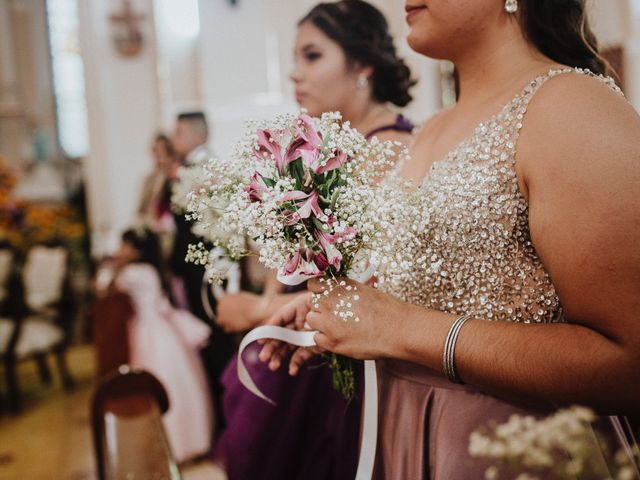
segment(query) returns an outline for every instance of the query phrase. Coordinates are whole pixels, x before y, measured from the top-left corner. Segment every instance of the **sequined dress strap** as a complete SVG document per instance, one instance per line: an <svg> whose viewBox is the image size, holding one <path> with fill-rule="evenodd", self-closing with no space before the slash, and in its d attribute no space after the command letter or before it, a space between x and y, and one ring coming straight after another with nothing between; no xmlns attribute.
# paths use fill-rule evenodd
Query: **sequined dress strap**
<svg viewBox="0 0 640 480"><path fill-rule="evenodd" d="M507 107L510 107L512 115L507 116L511 121L511 126L514 130L514 139L516 140L523 125L522 121L526 113L529 104L536 93L547 81L554 77L559 75L572 73L591 77L596 79L607 86L614 92L624 97L622 90L617 85L614 79L608 76L597 74L587 69L567 67L559 69L552 69L547 73L536 78L527 84L524 88Z"/></svg>

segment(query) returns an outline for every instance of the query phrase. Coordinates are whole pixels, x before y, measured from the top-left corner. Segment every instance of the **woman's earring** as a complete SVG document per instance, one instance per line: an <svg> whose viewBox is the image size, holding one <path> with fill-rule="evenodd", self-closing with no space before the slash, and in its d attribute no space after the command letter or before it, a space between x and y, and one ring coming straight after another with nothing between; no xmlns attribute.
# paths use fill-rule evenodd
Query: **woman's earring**
<svg viewBox="0 0 640 480"><path fill-rule="evenodd" d="M369 86L369 81L366 75L361 73L358 77L357 82L357 87L360 89L365 89Z"/></svg>
<svg viewBox="0 0 640 480"><path fill-rule="evenodd" d="M518 9L518 4L517 0L506 0L504 8L507 13L512 14L516 13Z"/></svg>

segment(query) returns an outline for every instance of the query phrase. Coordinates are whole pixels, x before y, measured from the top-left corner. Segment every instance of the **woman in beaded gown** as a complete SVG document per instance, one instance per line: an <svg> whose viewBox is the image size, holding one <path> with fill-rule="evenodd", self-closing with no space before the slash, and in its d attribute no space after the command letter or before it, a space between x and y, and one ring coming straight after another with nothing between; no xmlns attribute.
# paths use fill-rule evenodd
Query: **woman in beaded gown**
<svg viewBox="0 0 640 480"><path fill-rule="evenodd" d="M272 323L287 324L296 307L309 309L306 318L321 348L356 358L378 360L379 430L375 478L391 480L425 478L451 480L483 478L486 463L468 454L470 432L505 420L514 413L541 414L569 404L584 404L605 415L637 415L640 393L637 371L640 363L640 254L639 245L640 119L611 79L600 75L605 69L586 21L585 1L498 0L452 1L407 0L410 47L428 56L453 60L460 75L459 104L429 120L417 136L410 160L399 168L399 177L412 180L415 188L404 195L421 205L414 221L423 227L410 245L411 269L383 274L379 290L357 283L359 301L353 304L359 323L342 321L333 314L337 300L335 291L318 299L305 294L273 316ZM290 361L297 366L310 355L307 350L298 350ZM460 324L454 351L446 342ZM324 287L314 280L308 287L318 294ZM395 252L402 253L410 240L404 237Z"/></svg>

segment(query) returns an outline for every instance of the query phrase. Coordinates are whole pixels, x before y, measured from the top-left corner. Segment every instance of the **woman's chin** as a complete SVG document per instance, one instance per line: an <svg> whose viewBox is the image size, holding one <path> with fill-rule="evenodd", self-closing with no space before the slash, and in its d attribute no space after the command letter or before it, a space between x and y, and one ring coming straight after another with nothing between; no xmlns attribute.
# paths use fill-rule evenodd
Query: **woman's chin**
<svg viewBox="0 0 640 480"><path fill-rule="evenodd" d="M427 55L424 50L428 50L428 39L424 38L425 36L420 34L420 32L416 32L415 29L411 29L407 37L407 42L410 48L416 52L422 54Z"/></svg>
<svg viewBox="0 0 640 480"><path fill-rule="evenodd" d="M449 57L447 49L442 47L441 42L436 42L433 38L429 38L424 35L419 35L416 31L413 35L411 31L407 37L407 43L412 50L422 55L436 59L448 59Z"/></svg>

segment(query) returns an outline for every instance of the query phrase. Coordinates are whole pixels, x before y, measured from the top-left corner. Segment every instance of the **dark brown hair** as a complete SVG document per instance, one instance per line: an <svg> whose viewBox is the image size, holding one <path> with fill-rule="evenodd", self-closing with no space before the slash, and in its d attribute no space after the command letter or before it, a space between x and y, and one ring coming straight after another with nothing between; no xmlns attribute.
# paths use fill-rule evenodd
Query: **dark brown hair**
<svg viewBox="0 0 640 480"><path fill-rule="evenodd" d="M147 264L153 267L159 275L161 286L171 303L174 303L168 281L165 272L159 238L154 232L147 228L140 228L136 229L129 229L124 232L121 237L122 241L129 244L139 253L139 257L135 262Z"/></svg>
<svg viewBox="0 0 640 480"><path fill-rule="evenodd" d="M609 65L600 55L596 38L588 23L586 0L519 0L519 15L521 26L526 38L545 55L556 62L573 67L585 68L599 74L608 74L610 69Z"/></svg>
<svg viewBox="0 0 640 480"><path fill-rule="evenodd" d="M208 125L205 113L201 111L195 111L191 112L186 112L180 113L177 117L177 121L187 122L191 127L193 129L198 132L206 139L208 136Z"/></svg>
<svg viewBox="0 0 640 480"><path fill-rule="evenodd" d="M344 0L334 3L320 3L299 21L299 25L310 22L341 47L350 63L357 63L363 66L371 66L374 70L371 80L374 99L380 102L390 102L398 106L406 106L412 99L409 90L416 82L412 79L410 69L397 54L385 17L377 8L362 0Z"/></svg>
<svg viewBox="0 0 640 480"><path fill-rule="evenodd" d="M171 157L175 155L174 149L170 139L166 134L162 133L158 133L154 138L154 144L157 143L162 143L169 157L170 156Z"/></svg>

